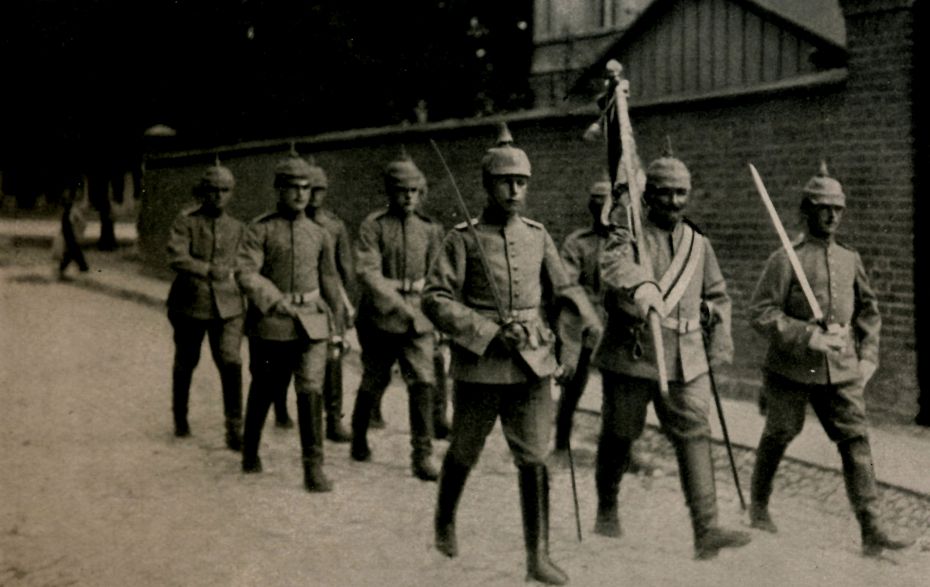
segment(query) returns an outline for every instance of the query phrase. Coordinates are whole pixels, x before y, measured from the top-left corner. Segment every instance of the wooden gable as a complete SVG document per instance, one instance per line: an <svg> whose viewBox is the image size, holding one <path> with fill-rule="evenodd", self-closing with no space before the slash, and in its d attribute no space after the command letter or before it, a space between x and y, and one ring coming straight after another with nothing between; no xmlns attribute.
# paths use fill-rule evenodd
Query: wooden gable
<svg viewBox="0 0 930 587"><path fill-rule="evenodd" d="M644 102L676 96L685 97L710 94L717 91L747 89L843 66L845 62L845 49L750 0L659 0L640 16L623 37L579 82L586 87L599 76L607 59L617 59L623 64L626 76L630 81L632 102Z"/></svg>

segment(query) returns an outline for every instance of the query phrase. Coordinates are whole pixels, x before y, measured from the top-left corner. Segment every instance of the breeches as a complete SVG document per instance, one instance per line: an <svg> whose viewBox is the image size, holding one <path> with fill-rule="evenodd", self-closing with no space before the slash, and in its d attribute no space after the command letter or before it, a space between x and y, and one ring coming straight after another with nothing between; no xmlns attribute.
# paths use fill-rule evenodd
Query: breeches
<svg viewBox="0 0 930 587"><path fill-rule="evenodd" d="M240 350L243 333L244 317L240 316L228 319L197 319L175 312L169 312L169 320L173 326L176 351L175 361L192 369L199 361L203 339L207 334L212 356L217 365L228 364L241 364Z"/></svg>
<svg viewBox="0 0 930 587"><path fill-rule="evenodd" d="M250 337L249 341L250 357L250 372L254 382L261 382L261 386L272 392L286 387L293 373L296 393L321 393L324 378L327 353L327 340L311 341L306 338L289 341L279 341Z"/></svg>
<svg viewBox="0 0 930 587"><path fill-rule="evenodd" d="M603 389L602 412L602 434L634 439L641 435L645 424L647 407L650 400L654 402L655 410L664 431L672 440L683 440L709 437L710 431L708 418L711 399L710 380L708 374L702 374L688 383L669 381L669 402L665 402L660 395L657 381L629 376L602 370Z"/></svg>
<svg viewBox="0 0 930 587"><path fill-rule="evenodd" d="M868 428L863 389L858 380L837 385L813 385L796 382L772 373L765 373L765 390L767 405L766 423L763 435L787 444L800 433L803 428L807 403L810 403L828 437L835 443L866 436Z"/></svg>
<svg viewBox="0 0 930 587"><path fill-rule="evenodd" d="M550 393L550 377L524 383L500 385L455 381L452 438L447 454L462 466L471 467L477 463L487 437L500 417L504 435L517 466L544 464L547 456L552 416L552 399Z"/></svg>
<svg viewBox="0 0 930 587"><path fill-rule="evenodd" d="M419 334L411 333L399 334L386 332L376 328L369 324L357 324L356 329L361 349L361 359L363 366L362 387L377 390L385 388L390 384L392 366L398 362L405 382L408 386L416 384L434 385L436 381L434 369L434 355L437 349L433 333Z"/></svg>

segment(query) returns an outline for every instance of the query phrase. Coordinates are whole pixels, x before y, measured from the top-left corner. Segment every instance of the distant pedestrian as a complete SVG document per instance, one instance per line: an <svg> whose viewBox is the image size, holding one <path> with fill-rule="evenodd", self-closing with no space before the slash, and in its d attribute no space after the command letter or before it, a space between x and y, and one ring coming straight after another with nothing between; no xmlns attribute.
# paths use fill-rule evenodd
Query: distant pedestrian
<svg viewBox="0 0 930 587"><path fill-rule="evenodd" d="M455 382L452 439L442 466L435 518L435 545L445 556L456 557L458 552L454 515L469 473L479 458L487 437L499 417L518 472L528 579L562 586L569 578L549 557L549 487L546 463L552 418L551 382L559 367L556 357L556 332L562 333L553 317L561 308L570 319L561 323L582 336L586 328L597 328L597 317L580 286L570 280L553 241L543 225L520 215L526 201L531 170L527 154L512 145L511 135L504 126L498 145L488 150L482 161L483 183L488 202L481 215L457 225L445 237L440 255L430 269L424 299L424 311L451 340L452 362L450 375ZM574 360L564 358L566 371L574 369ZM580 347L580 339L572 347Z"/></svg>
<svg viewBox="0 0 930 587"><path fill-rule="evenodd" d="M433 325L421 311L421 297L428 267L437 256L442 236L442 226L419 210L419 202L425 187L425 177L412 160L404 155L388 164L383 171L385 189L389 201L388 206L368 215L359 228L357 251L357 268L362 294L356 328L362 351L363 372L353 411L351 457L357 461L368 461L372 457L367 436L373 406L390 383L393 364L398 363L407 386L412 472L418 479L435 481L438 473L432 461L432 399L436 382L434 363L436 344Z"/></svg>
<svg viewBox="0 0 930 587"><path fill-rule="evenodd" d="M730 362L733 350L730 329L730 299L711 242L683 217L691 191L691 175L684 163L668 153L648 165L643 198L646 212L642 220L643 234L633 236L626 226L615 227L600 257L601 284L616 303L608 304L608 324L594 359L603 376L602 429L597 449L596 478L598 505L595 532L608 537L621 536L618 506L619 485L630 458L633 443L643 433L648 403L652 401L664 432L675 448L682 488L691 518L696 559L713 559L721 548L743 546L751 540L748 533L719 527L714 469L711 450L709 415L711 396L709 366ZM650 311L659 313L669 387L668 398L659 393L655 348L646 322ZM715 320L705 348L700 318L702 305L713 310ZM652 267L636 262L642 251L646 248Z"/></svg>
<svg viewBox="0 0 930 587"><path fill-rule="evenodd" d="M881 319L877 300L859 253L838 241L835 236L847 206L841 183L829 176L825 164L802 190L801 211L806 221L806 233L793 247L812 291L823 312L824 323L818 324L784 250L775 251L768 259L752 297L750 312L753 326L770 340L764 366L765 395L767 407L766 423L758 447L752 480L750 517L752 526L773 533L777 531L768 509L774 476L787 446L802 431L807 404L812 406L823 428L840 453L848 498L861 527L862 549L865 556L879 556L883 549L901 549L914 542L890 535L880 524L878 506L879 498L869 440L864 389L878 368Z"/></svg>
<svg viewBox="0 0 930 587"><path fill-rule="evenodd" d="M62 198L63 208L61 220L61 233L56 239L53 247L58 264L58 275L60 279L66 279L66 271L72 262L76 264L82 273L89 271L89 267L84 255L80 242L86 229L87 198L83 196L79 179L64 190Z"/></svg>
<svg viewBox="0 0 930 587"><path fill-rule="evenodd" d="M355 275L352 245L345 223L335 214L324 206L327 194L328 182L324 169L311 160L307 161L310 166L311 196L305 211L309 218L327 230L333 240L336 268L342 284L340 290L343 313L348 321L352 321L354 310L350 297L355 290ZM351 432L342 424L343 408L343 398L342 359L346 346L341 336L334 335L330 340L330 346L327 356L323 391L327 439L334 442L343 443L351 441ZM287 395L290 379L289 377L287 383L276 397L274 404L276 425L287 428L293 426L287 411ZM346 328L351 326L347 321Z"/></svg>
<svg viewBox="0 0 930 587"><path fill-rule="evenodd" d="M233 174L229 169L218 164L207 169L193 191L200 204L197 208L179 214L171 228L168 244L169 265L177 274L168 296L169 318L174 329L175 351L172 400L176 437L189 436L188 403L192 374L199 361L204 335L208 336L211 352L220 374L226 429L226 446L233 450L241 450L242 402L241 348L245 307L244 299L234 278L236 252L244 231L244 224L224 211L233 194L235 183Z"/></svg>
<svg viewBox="0 0 930 587"><path fill-rule="evenodd" d="M261 216L250 223L238 251L236 277L249 300L247 331L249 337L251 382L247 404L244 434L242 468L245 473L262 472L259 449L262 431L270 406L291 377L295 380L298 424L306 490L313 492L329 492L333 486L324 473L323 408L322 392L329 339L342 331L342 300L332 238L324 228L307 217L305 211L311 196L314 171L305 160L292 155L276 164L274 184L279 198L277 209Z"/></svg>

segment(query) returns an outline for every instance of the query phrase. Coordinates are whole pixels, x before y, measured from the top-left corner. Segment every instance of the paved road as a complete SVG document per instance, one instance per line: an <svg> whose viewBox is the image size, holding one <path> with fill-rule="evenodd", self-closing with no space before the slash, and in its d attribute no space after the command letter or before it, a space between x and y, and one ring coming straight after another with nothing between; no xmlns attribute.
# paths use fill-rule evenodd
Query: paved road
<svg viewBox="0 0 930 587"><path fill-rule="evenodd" d="M327 471L337 485L333 494L313 495L303 491L296 432L267 428L263 442L264 475L242 477L237 455L223 448L221 403L216 372L208 362L196 372L191 407L192 439L173 439L169 404L170 330L162 311L45 279L48 269L6 265L0 275L0 585L238 585L407 586L523 585L524 572L516 476L498 429L491 436L481 462L470 479L460 507L460 558L450 562L431 549L431 521L436 487L410 476L403 390L391 389L385 399L389 429L371 434L375 460L368 465L351 462L346 446L327 444ZM836 474L793 465L782 472L772 509L783 532L776 536L754 533L754 543L709 562L693 562L688 519L667 446L654 432L647 437L650 457L671 471L667 476L626 478L620 497L625 536L616 542L591 535L595 505L592 463L596 419L581 415L578 435L579 485L585 540L576 542L568 473L556 470L552 484L552 552L576 585L925 585L930 571L930 553L918 547L875 561L859 557L858 533ZM927 532L927 500L886 495L896 523L917 533ZM745 526L722 456L717 453L721 519L731 526ZM746 484L753 454L747 451L739 456ZM359 374L349 372L346 389L353 390Z"/></svg>

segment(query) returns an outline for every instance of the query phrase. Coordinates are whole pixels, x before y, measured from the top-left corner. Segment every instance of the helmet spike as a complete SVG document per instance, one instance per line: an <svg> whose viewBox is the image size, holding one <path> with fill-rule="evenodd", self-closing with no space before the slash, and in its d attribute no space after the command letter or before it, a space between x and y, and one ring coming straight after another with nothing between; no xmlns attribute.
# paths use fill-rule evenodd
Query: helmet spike
<svg viewBox="0 0 930 587"><path fill-rule="evenodd" d="M514 143L513 135L510 132L506 122L500 122L497 143L498 147L506 145L510 145Z"/></svg>
<svg viewBox="0 0 930 587"><path fill-rule="evenodd" d="M825 160L821 160L819 168L817 175L820 177L830 177L827 165Z"/></svg>

